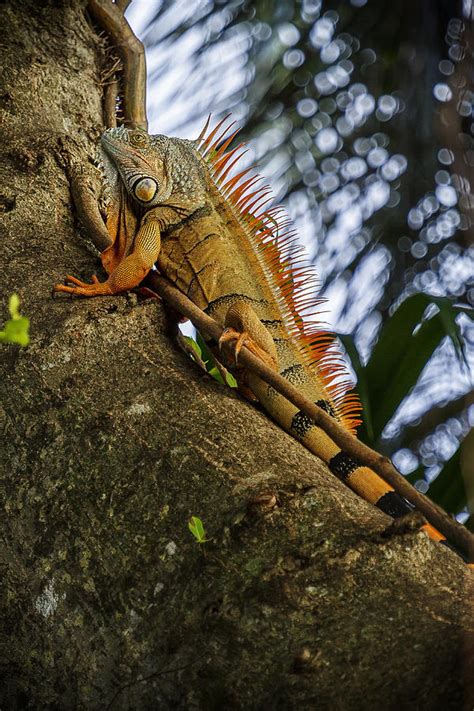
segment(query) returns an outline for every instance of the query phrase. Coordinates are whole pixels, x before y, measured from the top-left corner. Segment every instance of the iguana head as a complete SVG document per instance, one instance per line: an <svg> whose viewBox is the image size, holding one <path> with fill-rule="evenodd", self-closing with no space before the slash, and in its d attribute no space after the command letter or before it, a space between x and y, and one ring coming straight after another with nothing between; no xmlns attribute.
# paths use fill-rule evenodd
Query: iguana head
<svg viewBox="0 0 474 711"><path fill-rule="evenodd" d="M146 209L165 204L195 208L201 201L205 186L202 179L202 166L195 156L192 142L159 135L149 135L143 130L120 127L106 130L101 136L101 151L107 182L112 191L119 181L124 185L128 194L135 203Z"/></svg>
<svg viewBox="0 0 474 711"><path fill-rule="evenodd" d="M153 207L161 203L169 197L171 190L164 166L164 157L153 146L150 137L145 131L120 127L106 130L102 135L101 140L102 157L106 175L106 181L112 187L120 178L128 193L136 202L144 207Z"/></svg>

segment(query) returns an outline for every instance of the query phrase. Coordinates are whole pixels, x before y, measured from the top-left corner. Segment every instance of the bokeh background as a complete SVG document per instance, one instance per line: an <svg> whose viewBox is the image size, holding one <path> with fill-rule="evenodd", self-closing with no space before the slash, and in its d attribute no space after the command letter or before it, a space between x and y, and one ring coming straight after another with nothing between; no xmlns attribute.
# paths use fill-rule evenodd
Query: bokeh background
<svg viewBox="0 0 474 711"><path fill-rule="evenodd" d="M284 202L320 275L321 293L329 299L325 319L341 337L366 412L359 436L391 457L412 482L472 528L467 506L474 480L473 394L474 330L470 309L474 299L473 90L473 9L471 0L267 0L219 2L208 0L133 0L126 14L132 28L145 45L148 69L148 109L150 132L196 138L210 112L215 122L229 112L242 128L239 138L249 145L245 160L254 162L274 191L276 202Z"/></svg>

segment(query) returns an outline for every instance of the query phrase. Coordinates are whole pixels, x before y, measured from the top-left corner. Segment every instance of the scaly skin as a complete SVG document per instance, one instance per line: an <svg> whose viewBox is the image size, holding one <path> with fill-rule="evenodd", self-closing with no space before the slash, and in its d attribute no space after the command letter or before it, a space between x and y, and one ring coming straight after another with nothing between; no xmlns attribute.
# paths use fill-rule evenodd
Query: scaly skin
<svg viewBox="0 0 474 711"><path fill-rule="evenodd" d="M323 331L306 326L299 316L307 311L309 297L313 308L319 304L311 295L315 288L310 268L289 264L292 247L286 223L270 211L253 210L252 202L266 197L265 191L250 192L254 181L239 182L226 176L235 152L223 152L232 137L219 149L222 136L215 138L219 126L206 138L201 137L195 142L161 136L149 136L145 132L122 128L106 130L101 140L106 173L107 227L114 243L101 256L109 278L102 283L85 284L71 277L66 277L67 285L59 284L53 290L86 296L121 293L138 286L153 265L195 303L226 329L221 341L235 341L237 351L243 343L298 388L309 399L351 429L355 427L353 396L344 395L345 388L331 381L342 372L331 338ZM412 510L379 476L347 455L303 413L255 375L239 370L237 374L244 389L253 393L273 419L325 462L334 473L365 499L395 518ZM428 524L424 530L438 541L444 538Z"/></svg>

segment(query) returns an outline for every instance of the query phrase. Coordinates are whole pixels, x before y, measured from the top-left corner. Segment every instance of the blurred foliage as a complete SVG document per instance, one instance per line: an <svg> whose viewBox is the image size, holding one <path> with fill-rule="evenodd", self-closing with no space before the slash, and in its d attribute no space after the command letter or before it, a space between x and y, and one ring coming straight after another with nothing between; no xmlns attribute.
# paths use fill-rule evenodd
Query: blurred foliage
<svg viewBox="0 0 474 711"><path fill-rule="evenodd" d="M284 200L319 271L323 293L329 298L338 330L354 334L344 342L359 380L359 392L365 405L366 429L363 436L391 455L404 473L413 472L421 490L436 479L429 491L450 510L457 513L466 503L466 488L473 487L473 473L466 464L464 485L460 478L462 449L473 415L472 385L465 362L473 363L474 328L465 308L474 302L474 241L472 179L474 152L472 110L473 36L470 24L473 3L450 0L393 0L389 4L368 0L197 0L164 0L153 3L135 0L130 9L130 20L147 48L151 100L149 111L153 131L196 136L210 111L216 120L230 111L243 127L239 138L248 141L251 154L273 185L279 201ZM450 485L457 493L447 494Z"/></svg>
<svg viewBox="0 0 474 711"><path fill-rule="evenodd" d="M449 337L460 359L465 363L465 355L457 317L460 312L470 313L471 309L456 305L448 298L436 298L420 293L407 298L384 324L379 332L378 339L365 366L352 355L352 364L357 376L360 395L364 411L366 439L374 445L381 445L380 438L385 428L406 396L415 386L426 364L445 337ZM344 344L348 343L350 336L340 336Z"/></svg>
<svg viewBox="0 0 474 711"><path fill-rule="evenodd" d="M457 305L446 297L438 298L419 293L407 298L381 328L377 342L366 364L362 364L353 339L350 335L339 335L357 376L358 390L363 407L364 419L359 436L371 446L392 457L399 449L400 442L395 439L381 440L382 433L408 395L416 386L420 376L427 363L444 339L450 339L460 363L467 368L466 357L458 320L459 313L465 313L472 319L474 315L473 309ZM456 441L457 449L444 465L429 488L430 497L451 512L459 512L470 498L469 482L472 478L472 469L474 461L474 429L466 436L467 427L459 429L459 423L449 433ZM424 482L424 467L420 466L408 477L415 484ZM417 485L425 492L429 487Z"/></svg>
<svg viewBox="0 0 474 711"><path fill-rule="evenodd" d="M9 307L10 319L6 321L2 330L0 330L0 342L18 344L22 346L25 346L29 344L29 319L22 316L19 312L20 300L17 294L11 294L9 301Z"/></svg>

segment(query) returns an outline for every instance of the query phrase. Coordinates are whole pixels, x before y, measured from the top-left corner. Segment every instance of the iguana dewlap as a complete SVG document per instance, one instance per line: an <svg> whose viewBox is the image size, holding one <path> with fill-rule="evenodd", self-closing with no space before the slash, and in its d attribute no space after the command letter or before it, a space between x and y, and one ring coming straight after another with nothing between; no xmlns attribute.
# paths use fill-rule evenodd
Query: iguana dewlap
<svg viewBox="0 0 474 711"><path fill-rule="evenodd" d="M239 149L225 152L234 135L224 139L229 130L221 128L222 122L206 137L207 124L197 142L150 134L122 127L106 130L101 139L104 166L106 173L105 201L106 224L113 243L101 256L108 280L87 284L68 276L69 285L57 285L54 290L87 296L117 294L136 287L154 265L197 305L227 329L222 339L242 342L314 402L353 432L358 423L359 404L356 397L349 393L343 365L332 336L317 323L321 300L315 297L316 285L314 271L305 262L301 248L295 245L294 234L281 208L266 210L262 207L268 199L268 187L254 189L259 178L247 177L250 168L231 178L229 173L240 156ZM410 506L381 478L346 454L304 414L271 387L251 373L241 373L241 378L271 416L311 451L327 463L331 471L364 498L392 516L396 517L411 511ZM444 538L428 524L424 528L432 538Z"/></svg>

